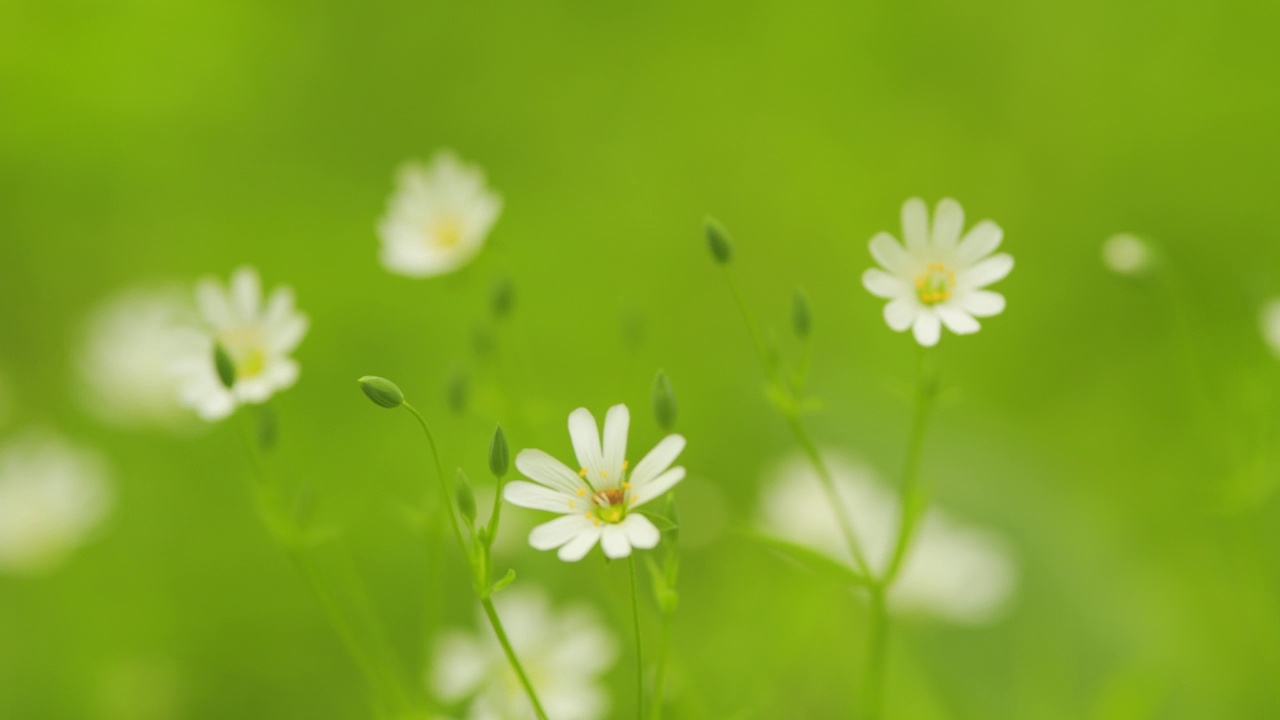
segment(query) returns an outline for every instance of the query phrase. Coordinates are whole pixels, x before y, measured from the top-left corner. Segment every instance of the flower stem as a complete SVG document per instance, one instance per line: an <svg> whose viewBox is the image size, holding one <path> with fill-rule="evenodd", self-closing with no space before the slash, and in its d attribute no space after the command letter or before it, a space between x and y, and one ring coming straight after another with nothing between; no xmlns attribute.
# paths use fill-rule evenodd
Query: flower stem
<svg viewBox="0 0 1280 720"><path fill-rule="evenodd" d="M638 720L643 720L644 680L644 669L642 647L642 640L639 609L638 582L634 554L628 557L631 596L632 616L634 629L636 652L636 659L637 699L636 704Z"/></svg>
<svg viewBox="0 0 1280 720"><path fill-rule="evenodd" d="M460 525L454 512L450 481L443 471L434 437L426 420L417 409L406 401L401 405L416 418L427 438L439 482L443 512L447 514L451 528L459 546L474 572L478 564L485 567L485 579L475 587L485 613L503 649L509 663L518 676L539 720L547 720L547 716L535 691L511 644L491 599L487 575L487 547L480 550L482 558L478 560L465 541Z"/></svg>
<svg viewBox="0 0 1280 720"><path fill-rule="evenodd" d="M651 720L661 720L664 701L666 678L667 658L669 650L672 619L671 613L663 611L662 616L662 622L660 640L657 659L655 686L651 704Z"/></svg>
<svg viewBox="0 0 1280 720"><path fill-rule="evenodd" d="M882 716L886 670L888 632L889 631L885 597L886 589L879 585L873 585L870 591L870 626L869 649L864 716L865 720L878 720Z"/></svg>

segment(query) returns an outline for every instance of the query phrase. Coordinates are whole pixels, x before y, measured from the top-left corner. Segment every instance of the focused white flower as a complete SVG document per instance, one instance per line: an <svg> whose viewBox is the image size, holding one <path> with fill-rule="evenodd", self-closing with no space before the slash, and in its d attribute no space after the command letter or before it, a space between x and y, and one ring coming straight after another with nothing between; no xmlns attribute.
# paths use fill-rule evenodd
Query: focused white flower
<svg viewBox="0 0 1280 720"><path fill-rule="evenodd" d="M519 452L515 463L520 472L535 482L513 481L505 486L504 497L510 503L523 507L560 513L564 516L535 527L529 535L529 543L538 550L559 549L559 558L571 562L582 559L599 541L605 556L616 559L629 556L633 548L647 549L658 545L660 533L647 517L635 511L640 506L665 494L686 476L683 467L670 467L685 446L685 438L675 434L663 438L633 469L626 458L629 415L626 405L610 407L604 423L603 446L595 418L585 407L569 414L569 431L580 469L577 473L542 450L528 449Z"/></svg>
<svg viewBox="0 0 1280 720"><path fill-rule="evenodd" d="M579 605L554 613L544 593L518 587L495 595L494 602L512 645L548 716L560 720L597 720L607 715L611 701L602 677L617 660L618 645L592 609ZM490 630L478 635L455 630L443 635L436 644L435 661L428 681L438 697L451 704L474 697L463 717L469 720L532 720L535 716L528 698ZM480 614L477 621L488 629L487 619Z"/></svg>
<svg viewBox="0 0 1280 720"><path fill-rule="evenodd" d="M1012 269L1014 262L1009 254L991 255L1002 242L1003 230L991 220L981 221L960 238L964 225L964 213L959 203L948 198L938 202L931 227L926 204L918 198L910 198L902 206L902 222L905 248L889 233L881 232L870 240L871 255L883 267L868 269L863 276L863 284L873 295L889 300L884 309L884 318L892 330L901 332L910 328L920 345L933 346L939 341L943 325L956 334L976 333L981 327L976 318L998 315L1005 309L1005 299L1001 294L983 289L1004 278Z"/></svg>
<svg viewBox="0 0 1280 720"><path fill-rule="evenodd" d="M121 426L172 426L188 414L179 401L179 376L176 369L184 346L184 333L194 322L194 306L176 290L156 289L129 289L109 298L93 311L82 340L76 364L82 390L80 397L87 410L104 421Z"/></svg>
<svg viewBox="0 0 1280 720"><path fill-rule="evenodd" d="M287 287L277 287L264 302L258 274L253 268L241 268L233 274L228 288L224 289L212 278L201 281L196 288L196 301L203 327L184 334L184 346L176 366L180 379L180 401L208 421L228 417L240 404L264 402L277 392L292 386L298 378L299 366L290 356L308 331L308 319L295 309L293 291ZM224 348L235 368L235 381L230 389L224 387L217 373L214 356L217 343Z"/></svg>
<svg viewBox="0 0 1280 720"><path fill-rule="evenodd" d="M16 574L38 573L55 567L83 542L105 517L110 507L112 493L106 479L105 464L95 453L74 446L52 435L34 433L21 436L0 449L0 570Z"/></svg>
<svg viewBox="0 0 1280 720"><path fill-rule="evenodd" d="M895 612L927 614L960 624L981 624L995 619L1008 602L1017 580L1014 563L1006 542L990 531L958 523L938 509L929 509L923 517L887 600ZM813 470L803 458L796 457L782 464L763 491L759 519L766 533L818 550L844 563L854 566L835 514ZM900 517L900 504L867 467L833 457L830 465L839 496L873 572L883 573L892 553Z"/></svg>
<svg viewBox="0 0 1280 720"><path fill-rule="evenodd" d="M412 277L425 277L449 273L470 262L480 251L502 208L502 198L487 188L483 171L477 166L465 164L449 151L439 151L428 166L415 161L405 163L398 172L396 190L390 199L387 211L378 228L382 244L381 261L388 271Z"/></svg>
<svg viewBox="0 0 1280 720"><path fill-rule="evenodd" d="M1270 300L1264 304L1260 314L1260 325L1263 338L1273 352L1280 358L1280 296Z"/></svg>
<svg viewBox="0 0 1280 720"><path fill-rule="evenodd" d="M1112 236L1105 241L1102 248L1102 257L1104 265L1114 273L1127 276L1136 276L1144 273L1150 268L1153 258L1152 250L1145 241L1130 233L1120 233Z"/></svg>

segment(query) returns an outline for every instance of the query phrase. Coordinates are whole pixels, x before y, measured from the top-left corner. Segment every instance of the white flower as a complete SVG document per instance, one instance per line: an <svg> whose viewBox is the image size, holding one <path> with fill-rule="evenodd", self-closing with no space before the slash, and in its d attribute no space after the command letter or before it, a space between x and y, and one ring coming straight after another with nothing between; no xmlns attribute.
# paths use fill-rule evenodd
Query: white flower
<svg viewBox="0 0 1280 720"><path fill-rule="evenodd" d="M986 530L957 523L938 509L929 509L922 519L888 598L889 604L895 612L928 614L960 624L981 624L995 619L1007 603L1015 586L1016 574L1011 553L1003 539ZM853 567L853 562L833 511L815 473L805 459L797 457L785 462L762 493L760 523L768 533L820 551ZM834 458L830 466L845 513L851 519L856 536L875 573L881 573L887 565L895 543L901 506L866 467Z"/></svg>
<svg viewBox="0 0 1280 720"><path fill-rule="evenodd" d="M0 450L0 570L18 574L34 573L49 570L65 559L75 547L81 544L104 518L111 504L111 492L106 480L105 466L97 454L73 446L54 436L30 433L12 441Z"/></svg>
<svg viewBox="0 0 1280 720"><path fill-rule="evenodd" d="M1260 322L1261 332L1265 341L1273 352L1280 358L1280 296L1270 300L1264 304L1260 314Z"/></svg>
<svg viewBox="0 0 1280 720"><path fill-rule="evenodd" d="M529 537L530 545L539 550L559 549L559 558L570 562L582 559L599 541L607 558L629 557L633 548L649 549L657 545L661 535L651 521L634 509L666 493L686 476L684 467L670 467L685 446L685 438L675 434L665 437L633 469L626 458L629 412L624 404L609 409L604 424L603 446L594 416L583 407L569 415L569 431L580 469L577 473L541 450L527 449L520 452L515 461L520 472L536 482L513 481L504 488L505 500L523 507L561 513L561 517L534 528Z"/></svg>
<svg viewBox="0 0 1280 720"><path fill-rule="evenodd" d="M415 161L404 164L398 172L396 190L389 202L387 211L378 228L382 243L381 260L388 271L412 277L426 277L452 272L472 260L480 251L502 208L502 199L487 188L483 171L477 166L464 164L450 150L436 153L429 167Z"/></svg>
<svg viewBox="0 0 1280 720"><path fill-rule="evenodd" d="M1103 244L1102 255L1104 265L1113 272L1120 275L1133 276L1141 275L1149 269L1152 262L1152 253L1147 243L1136 236L1128 233L1119 233L1108 238Z"/></svg>
<svg viewBox="0 0 1280 720"><path fill-rule="evenodd" d="M194 307L176 291L157 289L130 289L109 298L93 311L81 344L77 365L82 392L80 396L87 410L106 422L122 426L173 425L186 414L179 401L179 379L175 366L182 354L184 329L193 325Z"/></svg>
<svg viewBox="0 0 1280 720"><path fill-rule="evenodd" d="M287 287L277 287L264 302L257 272L251 268L241 268L234 273L226 291L212 278L199 282L196 291L196 303L204 325L199 331L186 333L185 346L177 366L180 377L180 401L208 421L228 417L240 404L264 402L277 392L290 387L297 381L299 366L290 356L308 331L308 319L295 310L292 290ZM230 389L224 387L218 376L214 360L215 343L223 347L235 366L235 382Z"/></svg>
<svg viewBox="0 0 1280 720"><path fill-rule="evenodd" d="M1013 267L1013 258L1007 254L991 255L1001 243L1003 233L1000 227L990 220L980 222L961 238L964 222L963 210L957 201L947 198L938 203L931 228L926 204L916 197L903 203L902 222L905 248L889 233L881 232L870 240L871 255L883 267L868 269L863 276L863 284L873 295L890 300L884 309L884 318L891 329L901 332L911 328L917 341L925 347L938 343L943 325L956 334L975 333L981 328L976 318L998 315L1005 309L1005 299L1001 294L983 289L1005 277Z"/></svg>
<svg viewBox="0 0 1280 720"><path fill-rule="evenodd" d="M618 645L591 609L578 605L558 613L552 612L544 593L521 588L504 591L494 596L494 602L513 647L548 716L560 720L597 720L607 715L611 700L601 678L617 660ZM437 641L430 683L437 696L453 704L474 696L464 717L470 720L532 720L535 716L528 698L490 630L479 636L459 631L448 632ZM481 614L477 620L488 629L488 622Z"/></svg>

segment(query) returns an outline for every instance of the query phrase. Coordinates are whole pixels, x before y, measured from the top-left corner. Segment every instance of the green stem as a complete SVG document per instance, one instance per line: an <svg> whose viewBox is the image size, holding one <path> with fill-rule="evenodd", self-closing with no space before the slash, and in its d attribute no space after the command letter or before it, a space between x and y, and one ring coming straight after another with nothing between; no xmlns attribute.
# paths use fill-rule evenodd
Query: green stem
<svg viewBox="0 0 1280 720"><path fill-rule="evenodd" d="M799 417L793 413L787 416L788 424L819 479L820 483L838 521L841 533L860 572L869 577L873 577L873 572L857 538L852 524L839 493L833 476L819 450L808 434Z"/></svg>
<svg viewBox="0 0 1280 720"><path fill-rule="evenodd" d="M925 431L929 414L936 396L936 375L928 349L922 349L919 362L916 400L903 470L901 505L898 533L890 560L880 584L887 589L897 577L923 511L920 495L919 469L921 461Z"/></svg>
<svg viewBox="0 0 1280 720"><path fill-rule="evenodd" d="M864 713L865 720L879 720L883 711L889 626L886 609L886 589L878 585L872 587L870 593L870 613L871 617L866 689L866 703Z"/></svg>
<svg viewBox="0 0 1280 720"><path fill-rule="evenodd" d="M546 714L538 698L534 688L518 659L492 602L485 577L484 582L485 587L475 587L484 611L504 651L509 663L518 676L539 720L547 720ZM474 571L477 567L477 560L464 539L459 522L454 512L449 482L443 471L434 437L424 417L411 405L406 401L401 405L415 417L426 435L441 488L443 511L449 518L451 528L459 546ZM479 563L487 566L487 552L483 548L480 554L484 559Z"/></svg>
<svg viewBox="0 0 1280 720"><path fill-rule="evenodd" d="M732 296L738 309L746 324L756 350L758 357L767 376L773 381L777 380L777 368L772 356L768 351L752 315L748 309L730 269L726 266L724 273Z"/></svg>
<svg viewBox="0 0 1280 720"><path fill-rule="evenodd" d="M636 663L637 695L636 706L638 719L643 720L644 682L644 670L642 648L642 640L639 607L638 585L634 554L628 557L633 625L634 629L636 652Z"/></svg>
<svg viewBox="0 0 1280 720"><path fill-rule="evenodd" d="M672 619L671 613L663 611L662 616L662 622L660 640L657 657L655 686L651 704L651 720L660 720L664 704L667 658L669 649Z"/></svg>
<svg viewBox="0 0 1280 720"><path fill-rule="evenodd" d="M511 644L491 599L486 597L480 600L485 613L501 645L509 663L515 672L527 695L539 720L547 720L547 715L540 702L533 687Z"/></svg>

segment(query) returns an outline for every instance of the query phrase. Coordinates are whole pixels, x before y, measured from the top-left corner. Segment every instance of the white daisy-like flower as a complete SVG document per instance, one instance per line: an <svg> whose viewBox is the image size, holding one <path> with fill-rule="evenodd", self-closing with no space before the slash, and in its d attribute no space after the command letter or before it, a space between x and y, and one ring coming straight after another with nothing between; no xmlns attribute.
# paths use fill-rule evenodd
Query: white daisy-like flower
<svg viewBox="0 0 1280 720"><path fill-rule="evenodd" d="M1102 248L1102 257L1104 265L1111 271L1119 275L1136 276L1145 273L1150 267L1153 260L1153 253L1147 243L1140 238L1130 233L1119 233L1112 236L1105 241Z"/></svg>
<svg viewBox="0 0 1280 720"><path fill-rule="evenodd" d="M398 172L396 190L390 199L387 211L378 228L382 244L381 261L388 271L412 277L428 277L452 272L471 261L480 251L502 208L502 199L487 187L483 171L477 166L464 164L451 151L439 151L428 166L414 160L404 164Z"/></svg>
<svg viewBox="0 0 1280 720"><path fill-rule="evenodd" d="M242 267L232 275L230 285L225 289L213 278L202 280L196 288L196 302L203 325L199 330L184 334L184 348L175 366L180 378L180 401L206 420L218 420L230 415L240 404L265 402L275 393L292 386L299 376L299 365L290 356L308 331L308 319L295 309L293 291L287 287L277 287L264 302L257 270ZM213 350L218 343L224 348L235 367L235 381L231 388L225 388L217 375Z"/></svg>
<svg viewBox="0 0 1280 720"><path fill-rule="evenodd" d="M1267 301L1263 306L1260 315L1260 327L1262 335L1266 343L1276 356L1280 358L1280 296Z"/></svg>
<svg viewBox="0 0 1280 720"><path fill-rule="evenodd" d="M592 609L579 605L554 613L544 593L520 587L494 595L494 602L513 647L548 716L560 720L598 720L607 716L611 699L602 678L616 661L620 648ZM429 683L438 697L453 704L473 697L463 717L467 720L533 720L535 716L531 704L490 629L479 635L455 630L443 635L437 643ZM481 614L477 621L488 629L487 619Z"/></svg>
<svg viewBox="0 0 1280 720"><path fill-rule="evenodd" d="M184 347L184 333L194 322L194 306L175 289L128 289L106 300L93 311L82 340L76 364L82 391L80 397L87 410L104 421L126 427L176 425L188 414L179 401L179 377L175 367Z"/></svg>
<svg viewBox="0 0 1280 720"><path fill-rule="evenodd" d="M982 624L996 619L1007 605L1016 584L1016 572L1011 551L1003 539L991 531L959 523L940 510L930 508L922 519L887 599L894 612L926 614L959 624ZM760 524L767 533L819 551L855 568L837 518L811 466L800 456L783 463L763 491L760 509ZM837 491L858 540L876 574L884 572L892 554L900 518L900 503L867 467L835 457L829 463Z"/></svg>
<svg viewBox="0 0 1280 720"><path fill-rule="evenodd" d="M76 547L83 543L105 517L111 505L112 494L106 478L105 464L96 453L76 447L53 435L33 433L21 436L0 449L0 570L16 574L38 573L49 570L65 560Z"/></svg>
<svg viewBox="0 0 1280 720"><path fill-rule="evenodd" d="M568 418L569 431L580 469L577 473L542 450L528 449L519 452L515 463L520 472L535 482L513 481L505 486L504 497L510 503L523 507L560 513L564 516L535 527L529 535L529 543L539 551L559 548L558 557L569 562L580 560L599 542L606 557L615 559L629 556L633 548L647 549L657 546L661 534L649 519L635 510L644 504L665 494L686 476L683 467L670 467L686 445L681 435L667 435L632 469L626 457L630 413L624 404L610 407L604 423L603 444L594 416L584 407L573 411Z"/></svg>
<svg viewBox="0 0 1280 720"><path fill-rule="evenodd" d="M975 333L981 328L977 318L997 315L1005 309L1005 297L984 288L1006 277L1013 267L1013 257L1004 253L992 255L1002 241L1003 230L991 220L981 221L961 237L964 226L964 213L959 203L949 198L939 201L931 226L926 204L918 198L910 198L902 206L902 223L905 248L888 232L877 233L870 242L871 255L883 267L868 269L863 276L863 284L873 295L889 300L884 309L884 318L891 329L900 332L911 329L917 341L924 346L934 346L940 338L942 325L957 334Z"/></svg>

